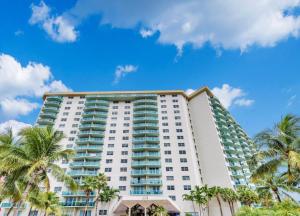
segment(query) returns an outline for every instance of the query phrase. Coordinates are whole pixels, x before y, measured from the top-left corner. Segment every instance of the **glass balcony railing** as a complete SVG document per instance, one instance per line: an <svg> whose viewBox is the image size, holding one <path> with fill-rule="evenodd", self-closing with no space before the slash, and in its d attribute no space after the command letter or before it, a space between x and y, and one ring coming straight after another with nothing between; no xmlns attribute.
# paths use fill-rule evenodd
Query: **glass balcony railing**
<svg viewBox="0 0 300 216"><path fill-rule="evenodd" d="M84 170L86 171L80 171L74 170L69 172L68 171L68 175L73 176L95 176L99 173L96 171L90 171Z"/></svg>
<svg viewBox="0 0 300 216"><path fill-rule="evenodd" d="M150 123L135 123L134 125L133 123L133 127L135 130L142 129L158 129L158 124Z"/></svg>
<svg viewBox="0 0 300 216"><path fill-rule="evenodd" d="M109 106L109 102L105 100L97 100L93 99L95 100L86 100L85 105L86 103L86 107L88 105L96 105Z"/></svg>
<svg viewBox="0 0 300 216"><path fill-rule="evenodd" d="M131 175L145 175L154 176L158 175L159 176L161 175L161 171L159 170L132 170L131 173Z"/></svg>
<svg viewBox="0 0 300 216"><path fill-rule="evenodd" d="M54 119L45 118L41 118L39 119L38 119L37 123L41 125L52 125L56 122L55 121Z"/></svg>
<svg viewBox="0 0 300 216"><path fill-rule="evenodd" d="M75 149L77 152L88 150L93 151L98 151L96 152L101 151L102 151L103 147L102 149L102 146L98 145L91 145L87 146L76 146Z"/></svg>
<svg viewBox="0 0 300 216"><path fill-rule="evenodd" d="M84 111L91 111L95 110L102 111L106 111L108 110L108 106L98 105L93 104L91 105L86 105L84 109Z"/></svg>
<svg viewBox="0 0 300 216"><path fill-rule="evenodd" d="M61 102L63 99L63 97L61 96L48 96L47 95L46 100L51 101L57 101Z"/></svg>
<svg viewBox="0 0 300 216"><path fill-rule="evenodd" d="M52 107L44 106L42 109L43 112L48 112L57 113L59 110L60 109L56 107Z"/></svg>
<svg viewBox="0 0 300 216"><path fill-rule="evenodd" d="M84 158L91 159L101 159L101 154L97 153L78 153L73 156L73 160L80 159L86 159Z"/></svg>
<svg viewBox="0 0 300 216"><path fill-rule="evenodd" d="M103 144L103 139L101 138L80 138L76 140L76 143L79 144L86 144L90 143L95 144Z"/></svg>
<svg viewBox="0 0 300 216"><path fill-rule="evenodd" d="M157 106L153 105L135 105L133 109L135 111L144 110L148 110L157 111Z"/></svg>
<svg viewBox="0 0 300 216"><path fill-rule="evenodd" d="M79 129L89 129L93 128L101 130L99 129L104 130L105 130L105 127L107 127L103 124L83 124L79 126Z"/></svg>
<svg viewBox="0 0 300 216"><path fill-rule="evenodd" d="M136 117L133 119L133 123L144 122L153 122L157 123L158 121L159 120L155 117Z"/></svg>
<svg viewBox="0 0 300 216"><path fill-rule="evenodd" d="M82 114L84 118L85 117L93 116L96 117L106 117L107 116L107 112L102 112L92 111L89 111L85 112Z"/></svg>
<svg viewBox="0 0 300 216"><path fill-rule="evenodd" d="M63 191L62 194L62 196L71 196L69 197L76 196L81 196L85 197L86 195L87 194L83 191L74 192L68 191ZM90 195L92 197L96 195L96 194L95 192L91 192Z"/></svg>
<svg viewBox="0 0 300 216"><path fill-rule="evenodd" d="M131 181L131 185L141 186L144 185L162 185L162 181L159 179L143 179L141 180L133 180Z"/></svg>
<svg viewBox="0 0 300 216"><path fill-rule="evenodd" d="M155 136L159 136L159 131L157 130L136 130L134 131L133 132L133 136L143 136L148 135Z"/></svg>
<svg viewBox="0 0 300 216"><path fill-rule="evenodd" d="M160 157L160 153L158 152L141 152L137 153L138 152L132 154L132 158L158 158Z"/></svg>
<svg viewBox="0 0 300 216"><path fill-rule="evenodd" d="M157 117L158 116L158 112L154 111L137 111L133 113L133 115L134 117L139 116L156 116Z"/></svg>
<svg viewBox="0 0 300 216"><path fill-rule="evenodd" d="M60 107L61 102L60 104L60 102L49 100L51 101L47 100L46 100L44 105L47 106L56 107Z"/></svg>
<svg viewBox="0 0 300 216"><path fill-rule="evenodd" d="M162 194L162 191L160 190L131 190L130 193L132 195L147 195L145 194L152 195L158 195Z"/></svg>
<svg viewBox="0 0 300 216"><path fill-rule="evenodd" d="M137 105L149 105L147 104L153 105L157 105L157 101L155 98L154 100L150 99L142 99L134 101L134 105L136 106Z"/></svg>
<svg viewBox="0 0 300 216"><path fill-rule="evenodd" d="M82 120L80 120L84 123L89 122L96 122L94 123L100 122L105 123L106 122L106 118L96 117L92 118L82 118Z"/></svg>
<svg viewBox="0 0 300 216"><path fill-rule="evenodd" d="M132 167L136 167L149 166L156 167L160 167L161 165L160 161L134 161L131 163Z"/></svg>
<svg viewBox="0 0 300 216"><path fill-rule="evenodd" d="M100 161L96 161L98 162L72 162L70 165L70 167L99 167L100 165Z"/></svg>
<svg viewBox="0 0 300 216"><path fill-rule="evenodd" d="M79 137L93 136L94 137L103 137L105 133L102 131L80 131L78 134Z"/></svg>
<svg viewBox="0 0 300 216"><path fill-rule="evenodd" d="M60 205L64 207L82 207L86 206L86 201L85 203L85 201L81 201L79 202L61 202ZM90 207L94 207L94 202L88 202L88 205L87 206Z"/></svg>
<svg viewBox="0 0 300 216"><path fill-rule="evenodd" d="M132 142L135 143L159 143L159 141L160 141L158 137L137 137L133 138Z"/></svg>
<svg viewBox="0 0 300 216"><path fill-rule="evenodd" d="M132 150L158 150L160 149L160 145L152 144L135 144L134 146L133 144Z"/></svg>
<svg viewBox="0 0 300 216"><path fill-rule="evenodd" d="M56 119L57 114L56 113L46 112L42 112L38 115L41 117L49 118Z"/></svg>

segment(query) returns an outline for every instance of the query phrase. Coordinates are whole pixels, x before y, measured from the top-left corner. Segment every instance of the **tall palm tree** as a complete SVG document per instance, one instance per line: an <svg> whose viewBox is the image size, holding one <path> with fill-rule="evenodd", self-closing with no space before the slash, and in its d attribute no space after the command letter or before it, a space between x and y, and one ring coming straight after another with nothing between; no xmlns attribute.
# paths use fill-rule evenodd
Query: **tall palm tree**
<svg viewBox="0 0 300 216"><path fill-rule="evenodd" d="M194 203L195 201L194 194L191 193L191 190L189 194L183 194L182 198L183 196L183 200L187 201L191 201L193 206L193 210L195 213L195 208Z"/></svg>
<svg viewBox="0 0 300 216"><path fill-rule="evenodd" d="M95 216L97 216L98 207L99 199L101 193L107 186L107 178L103 173L99 173L97 177L96 176L97 181L96 186L96 192L95 207L96 207L95 212Z"/></svg>
<svg viewBox="0 0 300 216"><path fill-rule="evenodd" d="M255 155L255 159L259 161L260 163L257 169L252 175L253 178L259 178L262 174L280 172L283 168L285 172L281 174L286 177L289 184L293 184L296 178L299 178L300 162L300 118L293 115L288 114L282 118L280 122L275 125L274 129L270 130L266 130L258 134L255 138L256 144L260 147L260 151Z"/></svg>
<svg viewBox="0 0 300 216"><path fill-rule="evenodd" d="M234 189L228 188L222 188L221 194L220 194L222 199L226 202L228 202L230 208L231 214L232 215L234 215L235 212L234 207L234 201L235 203L238 199L238 197Z"/></svg>
<svg viewBox="0 0 300 216"><path fill-rule="evenodd" d="M209 189L213 197L215 197L217 199L220 211L221 216L223 216L223 213L221 201L222 188L218 186L212 186L214 187L210 187Z"/></svg>
<svg viewBox="0 0 300 216"><path fill-rule="evenodd" d="M27 128L21 131L20 135L22 138L19 145L12 145L8 148L6 148L5 153L0 155L0 173L6 173L10 175L14 173L16 176L16 180L25 179L26 183L20 199L19 205L21 205L28 197L29 192L33 189L34 185L43 184L48 192L50 188L49 174L59 180L65 181L69 187L74 188L76 185L74 181L70 176L66 175L63 169L55 163L57 160L64 159L68 160L70 156L74 153L72 150L63 150L61 145L59 143L64 137L62 133L58 131L56 131L51 127L40 128L38 127L33 127L31 128Z"/></svg>
<svg viewBox="0 0 300 216"><path fill-rule="evenodd" d="M60 215L61 215L60 207L59 202L59 198L56 193L52 192L38 192L37 194L35 193L31 194L31 196L29 196L29 202L32 204L30 205L36 209L38 209L44 211L44 216L47 216L51 214Z"/></svg>
<svg viewBox="0 0 300 216"><path fill-rule="evenodd" d="M237 188L237 192L238 198L241 203L246 205L250 207L253 204L258 202L258 195L255 191L250 188L246 186L240 186Z"/></svg>
<svg viewBox="0 0 300 216"><path fill-rule="evenodd" d="M97 185L97 178L94 176L87 176L83 179L82 183L81 188L85 193L86 197L86 200L84 212L85 212L84 215L87 216L87 209L90 202L90 198L93 191L96 189Z"/></svg>
<svg viewBox="0 0 300 216"><path fill-rule="evenodd" d="M153 216L168 216L168 213L166 209L162 206L157 206L154 210L154 211L152 215Z"/></svg>
<svg viewBox="0 0 300 216"><path fill-rule="evenodd" d="M203 187L195 186L195 187L191 192L192 196L193 196L195 201L198 205L199 207L200 215L201 215L204 209L204 205L205 206L207 205L209 200L208 201L207 191L205 187Z"/></svg>
<svg viewBox="0 0 300 216"><path fill-rule="evenodd" d="M108 186L107 186L105 187L104 187L100 193L98 198L100 203L105 202L103 203L107 203L111 201L117 197L118 197L119 191L118 189L115 189Z"/></svg>

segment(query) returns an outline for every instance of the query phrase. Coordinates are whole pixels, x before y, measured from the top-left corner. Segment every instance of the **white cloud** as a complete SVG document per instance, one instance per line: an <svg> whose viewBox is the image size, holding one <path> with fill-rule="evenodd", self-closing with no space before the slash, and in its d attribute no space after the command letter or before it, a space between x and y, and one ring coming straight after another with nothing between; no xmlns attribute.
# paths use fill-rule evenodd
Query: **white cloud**
<svg viewBox="0 0 300 216"><path fill-rule="evenodd" d="M119 83L119 81L129 73L131 73L137 71L138 67L133 65L123 65L125 66L120 65L116 67L115 74L115 78L113 83L115 84Z"/></svg>
<svg viewBox="0 0 300 216"><path fill-rule="evenodd" d="M0 123L0 133L2 133L6 131L7 129L12 128L13 134L15 134L15 135L22 129L27 127L31 127L31 125L26 123L21 122L14 120L10 120L2 123Z"/></svg>
<svg viewBox="0 0 300 216"><path fill-rule="evenodd" d="M193 89L188 89L185 91L186 95L189 95L193 93L194 92L196 91Z"/></svg>
<svg viewBox="0 0 300 216"><path fill-rule="evenodd" d="M68 19L63 16L51 16L50 14L51 10L42 0L39 5L32 5L31 7L32 11L32 15L30 19L29 18L29 23L32 25L39 24L54 41L61 42L72 42L76 41L78 34L78 33L75 29L75 27L69 19Z"/></svg>
<svg viewBox="0 0 300 216"><path fill-rule="evenodd" d="M231 86L227 84L223 84L221 88L217 87L215 87L212 89L212 93L218 98L225 108L230 108L233 104L239 106L249 106L253 104L254 102L254 100L245 98L244 96L246 95L244 91L242 89L238 88L231 87Z"/></svg>
<svg viewBox="0 0 300 216"><path fill-rule="evenodd" d="M143 38L151 37L155 32L152 30L146 29L142 29L141 28L140 33Z"/></svg>
<svg viewBox="0 0 300 216"><path fill-rule="evenodd" d="M288 107L293 105L297 96L296 95L292 95L288 100L288 104L287 105Z"/></svg>
<svg viewBox="0 0 300 216"><path fill-rule="evenodd" d="M10 116L13 114L18 115L24 115L29 113L33 109L37 108L37 105L33 102L28 101L28 97L40 97L47 91L51 92L56 91L71 91L59 80L53 80L53 76L51 72L49 67L42 64L33 62L29 62L26 66L22 66L15 58L9 55L5 54L0 54L0 99L1 111Z"/></svg>
<svg viewBox="0 0 300 216"><path fill-rule="evenodd" d="M147 29L142 36L149 36L150 32L159 32L158 41L163 44L174 44L180 51L187 44L191 44L196 48L202 47L205 43L209 43L217 49L238 49L245 51L249 46L256 45L264 47L274 46L280 41L290 37L299 37L300 21L299 14L292 13L293 10L300 6L300 0L272 0L256 1L254 5L253 0L231 0L227 1L221 0L175 0L171 1L167 0L161 0L158 5L157 1L139 0L133 0L125 3L119 0L78 0L73 8L64 13L65 17L72 17L72 20L77 20L77 25L87 17L96 14L101 14L101 24L109 24L115 28L129 28L134 29L141 26L141 29Z"/></svg>
<svg viewBox="0 0 300 216"><path fill-rule="evenodd" d="M26 115L36 108L38 108L38 104L36 103L29 102L28 100L22 99L5 99L1 101L0 100L0 105L3 112L9 117L11 116Z"/></svg>

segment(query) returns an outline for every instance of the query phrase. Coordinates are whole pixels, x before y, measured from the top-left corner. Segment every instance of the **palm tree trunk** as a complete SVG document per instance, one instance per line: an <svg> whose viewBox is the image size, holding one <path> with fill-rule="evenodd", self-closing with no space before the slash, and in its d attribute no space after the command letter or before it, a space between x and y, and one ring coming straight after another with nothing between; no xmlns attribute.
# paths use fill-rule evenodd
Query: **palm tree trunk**
<svg viewBox="0 0 300 216"><path fill-rule="evenodd" d="M209 204L208 202L207 206L208 216L210 215Z"/></svg>
<svg viewBox="0 0 300 216"><path fill-rule="evenodd" d="M219 196L216 197L219 205L221 216L223 216L223 214L221 202Z"/></svg>
<svg viewBox="0 0 300 216"><path fill-rule="evenodd" d="M275 194L278 201L279 202L281 202L281 200L278 189L276 190L275 188L273 191Z"/></svg>
<svg viewBox="0 0 300 216"><path fill-rule="evenodd" d="M95 216L99 215L97 214L98 208L98 199L96 197L95 204Z"/></svg>
<svg viewBox="0 0 300 216"><path fill-rule="evenodd" d="M28 216L30 216L32 210L32 206L31 205L29 211Z"/></svg>
<svg viewBox="0 0 300 216"><path fill-rule="evenodd" d="M15 203L13 203L12 207L10 207L7 213L7 216L9 216L15 205Z"/></svg>
<svg viewBox="0 0 300 216"><path fill-rule="evenodd" d="M87 210L89 202L90 193L88 191L87 196L87 197L84 213L85 211L84 215L87 216Z"/></svg>
<svg viewBox="0 0 300 216"><path fill-rule="evenodd" d="M235 203L231 202L232 210L233 216L235 213L235 211L234 204Z"/></svg>

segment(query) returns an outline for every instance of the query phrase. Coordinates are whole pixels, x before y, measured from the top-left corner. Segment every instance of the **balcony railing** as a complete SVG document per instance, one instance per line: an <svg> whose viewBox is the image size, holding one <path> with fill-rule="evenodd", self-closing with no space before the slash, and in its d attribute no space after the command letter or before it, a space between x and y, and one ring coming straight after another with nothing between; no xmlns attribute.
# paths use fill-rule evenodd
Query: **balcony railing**
<svg viewBox="0 0 300 216"><path fill-rule="evenodd" d="M158 175L161 175L161 171L159 170L132 170L131 173L131 175L150 175L148 176L152 175L154 176Z"/></svg>
<svg viewBox="0 0 300 216"><path fill-rule="evenodd" d="M159 179L144 179L140 180L132 180L131 183L133 185L161 185L162 183L163 182Z"/></svg>
<svg viewBox="0 0 300 216"><path fill-rule="evenodd" d="M130 191L131 195L145 195L149 194L154 195L158 195L162 194L162 191L158 190L132 190Z"/></svg>
<svg viewBox="0 0 300 216"><path fill-rule="evenodd" d="M160 161L134 161L131 163L132 167L137 167L148 166L157 167L161 166L161 165Z"/></svg>
<svg viewBox="0 0 300 216"><path fill-rule="evenodd" d="M97 175L97 171L86 171L88 170L82 171L77 171L73 170L73 171L68 172L68 175L73 176L95 176Z"/></svg>
<svg viewBox="0 0 300 216"><path fill-rule="evenodd" d="M141 152L137 153L133 153L132 155L132 158L158 158L160 157L160 153L156 152Z"/></svg>

